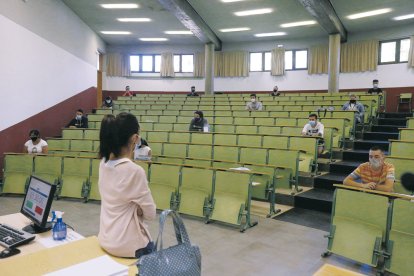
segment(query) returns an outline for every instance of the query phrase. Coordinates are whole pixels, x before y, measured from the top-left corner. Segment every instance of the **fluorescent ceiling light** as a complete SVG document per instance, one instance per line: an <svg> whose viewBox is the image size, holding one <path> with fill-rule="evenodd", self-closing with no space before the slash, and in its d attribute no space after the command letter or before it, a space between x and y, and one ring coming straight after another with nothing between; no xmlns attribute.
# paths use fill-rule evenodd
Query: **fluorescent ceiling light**
<svg viewBox="0 0 414 276"><path fill-rule="evenodd" d="M354 14L347 16L348 19L357 19L365 17L373 16L382 14L387 13L392 11L392 9L388 8L384 8L386 9L380 9L366 12Z"/></svg>
<svg viewBox="0 0 414 276"><path fill-rule="evenodd" d="M253 36L260 37L265 37L278 36L282 36L287 34L284 32L275 32L273 33L262 33L256 34Z"/></svg>
<svg viewBox="0 0 414 276"><path fill-rule="evenodd" d="M218 31L223 32L232 32L247 31L251 29L247 27L241 27L239 28L233 28L221 29Z"/></svg>
<svg viewBox="0 0 414 276"><path fill-rule="evenodd" d="M304 21L288 23L281 24L280 26L283 28L295 27L300 26L313 25L317 23L316 21L312 20L308 21Z"/></svg>
<svg viewBox="0 0 414 276"><path fill-rule="evenodd" d="M392 19L399 21L397 20L402 20L414 18L414 14L409 14L407 15L406 15L395 17Z"/></svg>
<svg viewBox="0 0 414 276"><path fill-rule="evenodd" d="M128 35L132 33L128 31L127 31L101 31L102 34L117 35Z"/></svg>
<svg viewBox="0 0 414 276"><path fill-rule="evenodd" d="M123 3L125 4L101 4L102 7L106 9L134 9L139 7L139 5L137 4L127 3Z"/></svg>
<svg viewBox="0 0 414 276"><path fill-rule="evenodd" d="M123 22L149 22L152 20L149 18L117 18L118 21Z"/></svg>
<svg viewBox="0 0 414 276"><path fill-rule="evenodd" d="M170 34L175 35L173 34L180 35L180 34L187 35L192 35L194 34L190 31L166 31L163 33Z"/></svg>
<svg viewBox="0 0 414 276"><path fill-rule="evenodd" d="M269 8L264 8L266 9L261 9L251 10L235 12L233 13L237 16L246 16L255 15L271 13L273 10Z"/></svg>
<svg viewBox="0 0 414 276"><path fill-rule="evenodd" d="M166 41L169 39L165 38L139 38L139 40L144 41Z"/></svg>
<svg viewBox="0 0 414 276"><path fill-rule="evenodd" d="M236 2L245 1L243 0L221 0L221 2L225 3L229 3Z"/></svg>

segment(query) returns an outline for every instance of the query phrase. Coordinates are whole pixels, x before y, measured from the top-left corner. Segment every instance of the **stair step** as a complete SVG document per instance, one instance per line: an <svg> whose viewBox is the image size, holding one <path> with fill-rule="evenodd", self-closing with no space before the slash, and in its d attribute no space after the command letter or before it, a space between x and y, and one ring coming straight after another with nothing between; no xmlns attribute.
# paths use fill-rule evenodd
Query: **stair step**
<svg viewBox="0 0 414 276"><path fill-rule="evenodd" d="M398 139L399 137L399 133L385 132L364 132L363 135L363 139L366 140L376 140L387 141L390 139Z"/></svg>
<svg viewBox="0 0 414 276"><path fill-rule="evenodd" d="M389 125L374 125L371 127L371 131L374 132L390 132L395 133L400 131L397 129L401 128L401 126Z"/></svg>
<svg viewBox="0 0 414 276"><path fill-rule="evenodd" d="M389 147L389 143L388 141L370 140L360 140L358 141L354 141L354 146L352 147L356 150L368 150L372 147L375 146L379 147L385 151L388 151Z"/></svg>
<svg viewBox="0 0 414 276"><path fill-rule="evenodd" d="M295 207L306 209L313 210L330 213L332 209L333 191L322 189L312 189L312 190L299 194L295 198Z"/></svg>
<svg viewBox="0 0 414 276"><path fill-rule="evenodd" d="M377 123L379 125L389 125L400 126L405 127L407 119L405 118L378 118Z"/></svg>
<svg viewBox="0 0 414 276"><path fill-rule="evenodd" d="M314 188L326 190L333 190L336 188L332 185L335 184L341 184L345 178L348 174L349 173L327 173L329 174L322 175L314 178Z"/></svg>
<svg viewBox="0 0 414 276"><path fill-rule="evenodd" d="M331 163L329 172L331 173L344 174L348 174L354 171L361 163L360 161L341 161L339 162Z"/></svg>
<svg viewBox="0 0 414 276"><path fill-rule="evenodd" d="M389 112L385 113L379 113L379 118L401 118L412 117L413 114L412 113L396 112Z"/></svg>

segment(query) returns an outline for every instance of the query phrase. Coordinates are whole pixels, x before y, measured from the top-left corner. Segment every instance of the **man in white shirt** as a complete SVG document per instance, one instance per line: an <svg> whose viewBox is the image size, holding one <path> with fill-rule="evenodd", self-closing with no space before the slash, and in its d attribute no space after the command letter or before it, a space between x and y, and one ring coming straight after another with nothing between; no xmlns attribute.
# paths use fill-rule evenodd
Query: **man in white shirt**
<svg viewBox="0 0 414 276"><path fill-rule="evenodd" d="M302 131L302 135L307 136L311 136L318 137L322 138L318 140L318 153L320 154L323 152L324 148L324 139L323 141L324 133L324 125L318 121L317 117L318 118L317 114L310 114L309 117L309 121L304 127Z"/></svg>
<svg viewBox="0 0 414 276"><path fill-rule="evenodd" d="M249 111L262 111L263 107L262 103L257 101L256 96L256 94L251 94L250 97L251 98L250 102L246 104L246 108L245 109Z"/></svg>

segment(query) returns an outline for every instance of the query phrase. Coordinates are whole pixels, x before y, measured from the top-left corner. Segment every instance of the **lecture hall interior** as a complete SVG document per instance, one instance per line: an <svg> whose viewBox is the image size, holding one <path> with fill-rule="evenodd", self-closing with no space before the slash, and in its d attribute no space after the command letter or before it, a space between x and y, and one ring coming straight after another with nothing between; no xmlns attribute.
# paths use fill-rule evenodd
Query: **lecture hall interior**
<svg viewBox="0 0 414 276"><path fill-rule="evenodd" d="M4 104L0 124L0 228L4 224L20 229L27 224L47 223L35 219L41 212L44 219L52 218L52 211L62 211L70 236L63 246L52 239L52 231L36 234L34 240L12 248L16 255L0 259L0 275L42 275L74 267L104 257L126 268L122 275L138 275L135 260L112 256L101 247L98 238L101 217L100 162L101 125L105 119L126 112L135 116L140 124L139 136L149 144L151 157L130 159L143 170L157 210L155 219L145 221L153 240L157 239L161 210L172 209L183 218L191 243L201 249L201 275L414 275L414 125L413 108L414 82L414 0L30 0L1 0L0 5L0 28L3 38L0 44L0 89ZM27 215L29 193L37 182L53 188L49 203ZM169 219L164 232L164 248L178 244ZM0 234L0 251L7 252L8 239Z"/></svg>

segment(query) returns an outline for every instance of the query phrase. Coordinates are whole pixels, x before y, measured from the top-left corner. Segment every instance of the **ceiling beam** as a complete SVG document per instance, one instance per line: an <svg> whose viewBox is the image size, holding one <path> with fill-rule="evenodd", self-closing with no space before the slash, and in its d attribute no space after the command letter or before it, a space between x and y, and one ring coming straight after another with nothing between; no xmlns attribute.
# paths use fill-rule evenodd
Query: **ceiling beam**
<svg viewBox="0 0 414 276"><path fill-rule="evenodd" d="M213 43L215 46L215 50L221 50L222 45L221 41L206 23L201 17L194 9L186 0L157 0L164 8L168 10L187 28L192 31L195 36L201 41L206 44L209 43Z"/></svg>
<svg viewBox="0 0 414 276"><path fill-rule="evenodd" d="M305 8L317 21L324 30L329 34L340 34L342 42L346 42L347 38L347 32L341 21L335 11L330 1L328 0L298 0Z"/></svg>

